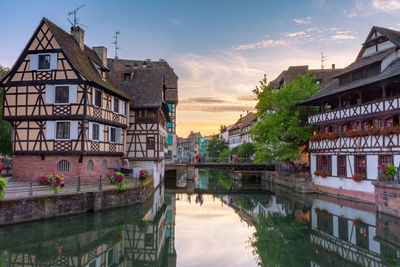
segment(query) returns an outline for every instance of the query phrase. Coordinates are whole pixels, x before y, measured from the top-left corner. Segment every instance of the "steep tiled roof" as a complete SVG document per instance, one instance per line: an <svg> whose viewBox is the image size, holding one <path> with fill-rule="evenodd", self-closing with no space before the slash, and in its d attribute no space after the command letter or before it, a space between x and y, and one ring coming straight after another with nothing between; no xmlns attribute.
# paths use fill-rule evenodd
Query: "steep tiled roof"
<svg viewBox="0 0 400 267"><path fill-rule="evenodd" d="M330 82L333 78L336 75L343 71L343 69L313 69L309 70L307 65L303 65L305 66L291 66L286 70L281 73L278 77L271 81L268 85L268 87L272 88L274 87L278 88L283 79L284 80L286 84L291 82L297 79L298 75L306 75L309 71L313 75L314 75L316 79L321 81L320 87L321 86L323 86Z"/></svg>
<svg viewBox="0 0 400 267"><path fill-rule="evenodd" d="M138 69L164 68L165 73L165 83L166 89L178 89L178 77L175 73L173 68L169 66L167 62L163 60L158 61L144 60L138 60L120 59L108 58L108 65L111 70L111 67L114 71L118 71L122 74L123 73L127 73L132 72Z"/></svg>
<svg viewBox="0 0 400 267"><path fill-rule="evenodd" d="M243 117L240 124L240 128L243 128L251 125L254 120L255 122L256 118L256 113L249 112L249 113L245 114L247 115Z"/></svg>
<svg viewBox="0 0 400 267"><path fill-rule="evenodd" d="M304 104L310 103L314 101L328 96L347 91L378 82L385 79L400 75L400 58L395 59L384 71L377 75L368 77L360 80L343 85L340 85L339 78L333 80L326 86L323 89L303 103Z"/></svg>
<svg viewBox="0 0 400 267"><path fill-rule="evenodd" d="M87 79L113 92L114 93L127 99L129 99L128 95L124 91L113 84L107 81L109 77L106 76L106 81L102 79L101 75L98 72L92 62L94 62L100 66L104 66L101 61L93 50L86 46L85 45L84 51L80 49L79 45L76 41L73 36L69 34L46 18L43 18L43 20L49 28L52 33L69 60L72 63L73 67Z"/></svg>

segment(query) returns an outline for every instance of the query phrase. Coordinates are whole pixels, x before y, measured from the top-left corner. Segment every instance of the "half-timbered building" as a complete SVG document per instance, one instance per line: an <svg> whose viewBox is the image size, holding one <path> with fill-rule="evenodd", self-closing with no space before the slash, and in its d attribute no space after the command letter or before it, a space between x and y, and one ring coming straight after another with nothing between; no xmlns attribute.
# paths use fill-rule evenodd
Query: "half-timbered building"
<svg viewBox="0 0 400 267"><path fill-rule="evenodd" d="M133 169L134 177L142 169L152 170L156 187L162 178L165 162L165 156L168 150L168 125L171 121L169 106L172 103L166 102L171 96L170 88L171 86L168 81L168 71L159 64L150 65L155 62L149 60L139 62L135 60L115 59L108 59L108 63L114 83L126 92L134 101L130 103L129 126L127 131L126 154L126 159L128 160L129 168Z"/></svg>
<svg viewBox="0 0 400 267"><path fill-rule="evenodd" d="M350 64L343 72L339 74L319 92L306 101L304 105L320 107L318 113L310 115L308 119L309 123L315 125L315 131L309 143L309 150L311 154L311 172L322 170L329 175L325 178L313 175L313 180L321 189L326 191L374 201L374 187L372 182L378 179L378 164L383 163L400 164L400 139L399 135L400 95L400 32L380 27L373 27L367 37L354 63ZM364 180L357 182L352 179L366 176Z"/></svg>
<svg viewBox="0 0 400 267"><path fill-rule="evenodd" d="M71 35L47 19L43 18L36 30L12 68L0 83L4 90L3 119L10 121L13 129L13 178L19 179L32 178L48 173L62 173L67 179L80 176L84 179L96 179L108 169L121 167L124 153L124 130L127 126L129 107L128 103L130 99L124 91L110 83L107 64L107 51L105 47L90 48L84 44L84 30L77 26L71 27Z"/></svg>

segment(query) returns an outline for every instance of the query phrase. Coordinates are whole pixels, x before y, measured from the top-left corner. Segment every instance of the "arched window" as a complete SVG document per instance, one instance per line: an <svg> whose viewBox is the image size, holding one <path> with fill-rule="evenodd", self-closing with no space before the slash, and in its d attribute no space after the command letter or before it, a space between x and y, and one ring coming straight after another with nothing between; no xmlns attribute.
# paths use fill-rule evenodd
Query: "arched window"
<svg viewBox="0 0 400 267"><path fill-rule="evenodd" d="M114 163L114 168L117 169L119 168L119 164L118 160L115 160Z"/></svg>
<svg viewBox="0 0 400 267"><path fill-rule="evenodd" d="M89 160L87 164L87 170L89 171L93 171L94 169L94 165L92 160Z"/></svg>
<svg viewBox="0 0 400 267"><path fill-rule="evenodd" d="M57 166L57 171L62 172L69 172L70 170L70 163L66 160L63 160L59 161L59 162Z"/></svg>
<svg viewBox="0 0 400 267"><path fill-rule="evenodd" d="M103 160L102 165L102 169L103 171L107 170L107 161L105 160Z"/></svg>

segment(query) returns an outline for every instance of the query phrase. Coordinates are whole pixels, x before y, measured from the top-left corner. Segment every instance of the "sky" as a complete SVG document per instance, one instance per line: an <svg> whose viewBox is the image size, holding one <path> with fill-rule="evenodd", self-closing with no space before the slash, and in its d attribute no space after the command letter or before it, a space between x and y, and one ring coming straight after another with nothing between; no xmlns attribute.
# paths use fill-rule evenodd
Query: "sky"
<svg viewBox="0 0 400 267"><path fill-rule="evenodd" d="M304 0L300 1L238 0L191 0L103 1L85 0L55 1L41 0L39 5L36 1L0 0L3 24L0 45L0 64L7 67L12 66L42 18L46 17L69 32L68 12L84 4L78 13L79 22L85 25L85 43L90 47L103 45L108 48L108 57L115 57L113 37L119 30L119 58L134 59L165 59L173 67L179 78L179 103L177 107L177 135L185 137L192 131L199 131L204 135L218 133L220 125L228 125L234 122L248 111L254 111L256 102L252 91L266 73L268 81L272 80L284 70L293 65L308 65L310 69L321 68L321 51L326 57L325 68L330 68L331 64L336 64L336 68L342 68L353 62L362 44L373 25L400 30L400 0Z"/></svg>

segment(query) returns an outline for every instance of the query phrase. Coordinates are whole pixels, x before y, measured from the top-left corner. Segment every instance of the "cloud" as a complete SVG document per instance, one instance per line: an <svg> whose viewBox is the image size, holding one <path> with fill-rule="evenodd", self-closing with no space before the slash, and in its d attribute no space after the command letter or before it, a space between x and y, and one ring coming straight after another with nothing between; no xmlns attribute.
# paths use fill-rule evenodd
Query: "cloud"
<svg viewBox="0 0 400 267"><path fill-rule="evenodd" d="M262 48L273 47L282 46L286 45L286 41L281 39L277 39L279 40L262 40L256 43L251 44L247 44L241 45L236 47L236 50L245 50L258 48Z"/></svg>
<svg viewBox="0 0 400 267"><path fill-rule="evenodd" d="M374 9L388 13L395 13L399 11L400 9L400 0L373 0L372 2L372 6Z"/></svg>
<svg viewBox="0 0 400 267"><path fill-rule="evenodd" d="M303 31L299 32L287 33L284 33L282 34L286 37L295 37L305 35L307 34Z"/></svg>
<svg viewBox="0 0 400 267"><path fill-rule="evenodd" d="M195 97L191 98L186 98L182 99L179 101L181 104L186 103L192 104L205 103L213 103L211 104L220 103L230 103L230 101L223 99L219 99L211 97Z"/></svg>
<svg viewBox="0 0 400 267"><path fill-rule="evenodd" d="M173 18L171 20L170 18L170 23L174 25L181 25L182 24L182 20Z"/></svg>
<svg viewBox="0 0 400 267"><path fill-rule="evenodd" d="M313 21L311 21L312 19L313 18L309 16L304 19L300 19L294 18L293 21L297 24L309 24Z"/></svg>
<svg viewBox="0 0 400 267"><path fill-rule="evenodd" d="M337 35L333 35L329 38L332 40L351 40L356 39L356 36L347 34L335 34Z"/></svg>
<svg viewBox="0 0 400 267"><path fill-rule="evenodd" d="M257 99L258 98L254 95L244 95L240 96L237 96L236 99L238 101L256 101Z"/></svg>
<svg viewBox="0 0 400 267"><path fill-rule="evenodd" d="M230 105L202 105L184 104L180 104L179 107L179 111L192 112L202 112L215 113L238 112L255 111L255 105L242 104Z"/></svg>

